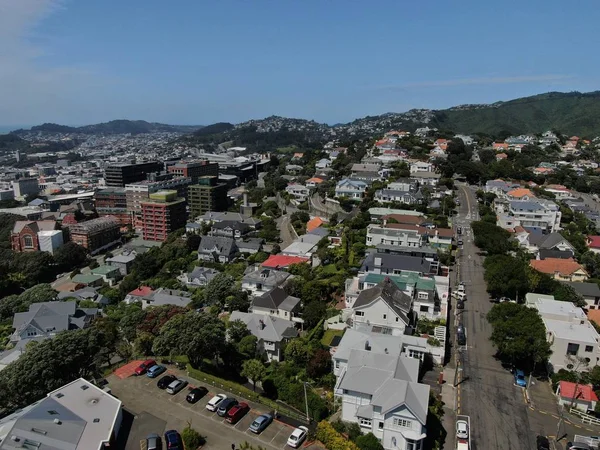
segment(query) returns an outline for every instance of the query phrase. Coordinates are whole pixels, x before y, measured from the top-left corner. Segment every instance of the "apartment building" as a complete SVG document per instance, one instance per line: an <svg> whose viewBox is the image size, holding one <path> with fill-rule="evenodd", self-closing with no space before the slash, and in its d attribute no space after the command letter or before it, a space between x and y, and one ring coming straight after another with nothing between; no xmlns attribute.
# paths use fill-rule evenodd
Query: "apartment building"
<svg viewBox="0 0 600 450"><path fill-rule="evenodd" d="M142 181L146 179L150 173L160 172L164 168L163 164L157 161L151 161L153 162L135 163L117 163L108 165L105 170L105 177L106 185L110 187L125 187L125 185Z"/></svg>
<svg viewBox="0 0 600 450"><path fill-rule="evenodd" d="M14 197L21 198L27 196L39 194L39 183L37 178L20 178L12 182L14 193Z"/></svg>
<svg viewBox="0 0 600 450"><path fill-rule="evenodd" d="M211 162L204 160L199 161L180 162L168 167L167 172L179 177L186 177L191 178L193 184L197 183L200 177L210 176L213 177L218 177L219 173L219 164L215 162Z"/></svg>
<svg viewBox="0 0 600 450"><path fill-rule="evenodd" d="M506 202L502 201L495 201L495 205L498 216L498 225L503 228L509 229L513 229L518 226L526 228L535 228L540 229L546 232L556 232L561 229L560 224L562 215L559 206L555 203L549 200L536 198L535 200L516 201L516 200Z"/></svg>
<svg viewBox="0 0 600 450"><path fill-rule="evenodd" d="M366 242L367 246L377 246L382 244L387 245L407 247L419 247L424 243L422 235L418 230L416 226L407 225L405 229L398 229L391 227L383 226L375 224L370 224L367 228L367 233Z"/></svg>
<svg viewBox="0 0 600 450"><path fill-rule="evenodd" d="M99 190L94 193L94 197L96 209L99 216L111 216L117 219L122 227L126 227L132 224L131 216L127 208L127 200L125 188L110 187L105 189Z"/></svg>
<svg viewBox="0 0 600 450"><path fill-rule="evenodd" d="M227 186L225 183L220 183L217 176L203 176L198 179L198 183L188 187L188 195L190 211L190 216L193 218L200 216L208 212L215 212L226 211L228 207Z"/></svg>
<svg viewBox="0 0 600 450"><path fill-rule="evenodd" d="M187 217L185 199L177 197L177 191L167 191L166 190L150 194L148 200L141 203L142 211L143 235L144 240L163 241L167 239L168 234L180 228L185 227Z"/></svg>

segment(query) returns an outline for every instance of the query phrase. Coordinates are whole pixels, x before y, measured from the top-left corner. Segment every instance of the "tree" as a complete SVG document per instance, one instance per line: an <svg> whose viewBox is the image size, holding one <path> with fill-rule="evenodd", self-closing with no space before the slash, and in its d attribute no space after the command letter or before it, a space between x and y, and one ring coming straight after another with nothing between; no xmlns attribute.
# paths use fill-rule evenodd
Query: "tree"
<svg viewBox="0 0 600 450"><path fill-rule="evenodd" d="M249 332L247 325L243 321L238 319L239 320L234 320L229 322L227 326L227 336L229 341L235 344L239 344L242 340L246 336L250 335L250 330Z"/></svg>
<svg viewBox="0 0 600 450"><path fill-rule="evenodd" d="M265 373L265 368L263 364L260 360L255 359L251 359L246 361L242 364L242 370L241 375L246 377L253 381L253 390L256 391L256 383L260 382L264 379Z"/></svg>
<svg viewBox="0 0 600 450"><path fill-rule="evenodd" d="M530 269L524 261L507 255L493 255L487 257L484 261L484 278L487 284L487 291L494 297L505 296L515 298L518 296L522 298L529 291L530 281L528 275Z"/></svg>
<svg viewBox="0 0 600 450"><path fill-rule="evenodd" d="M199 432L192 428L190 423L188 422L187 426L182 430L181 436L185 448L191 450L195 450L202 446L206 443L206 438L199 433Z"/></svg>
<svg viewBox="0 0 600 450"><path fill-rule="evenodd" d="M239 354L242 358L254 358L256 354L257 348L258 338L253 335L247 335L241 339L237 345L237 350Z"/></svg>
<svg viewBox="0 0 600 450"><path fill-rule="evenodd" d="M313 356L309 361L307 367L307 373L310 378L316 379L321 377L331 372L331 363L332 365L331 355L329 351L322 349L318 349Z"/></svg>
<svg viewBox="0 0 600 450"><path fill-rule="evenodd" d="M318 300L314 300L304 306L303 317L305 324L307 328L311 328L317 325L325 316L326 310L326 306L324 302Z"/></svg>
<svg viewBox="0 0 600 450"><path fill-rule="evenodd" d="M224 273L220 273L210 280L210 282L206 285L205 292L205 299L208 305L212 305L216 304L223 305L227 297L232 294L232 289L236 281L230 276Z"/></svg>
<svg viewBox="0 0 600 450"><path fill-rule="evenodd" d="M270 218L264 218L262 221L262 225L258 236L268 242L279 242L280 238L280 233L274 220Z"/></svg>
<svg viewBox="0 0 600 450"><path fill-rule="evenodd" d="M531 368L532 364L540 363L546 361L551 354L550 343L547 342L545 325L536 309L513 303L506 302L494 305L486 317L493 329L490 339L496 347L500 358L523 367Z"/></svg>
<svg viewBox="0 0 600 450"><path fill-rule="evenodd" d="M508 252L512 247L510 240L511 236L509 232L494 224L482 221L471 222L471 226L475 238L474 242L476 246L492 255L493 254L502 254Z"/></svg>
<svg viewBox="0 0 600 450"><path fill-rule="evenodd" d="M310 356L309 352L309 348L306 342L303 339L299 338L290 341L287 345L284 352L285 360L296 366L300 367L304 367L308 361Z"/></svg>
<svg viewBox="0 0 600 450"><path fill-rule="evenodd" d="M59 247L54 253L54 258L55 262L58 266L60 271L69 271L74 268L83 266L87 262L88 256L87 250L83 247L71 241Z"/></svg>
<svg viewBox="0 0 600 450"><path fill-rule="evenodd" d="M369 433L357 437L355 441L358 447L362 450L383 450L383 447L379 440L373 433L369 432Z"/></svg>
<svg viewBox="0 0 600 450"><path fill-rule="evenodd" d="M247 291L237 290L237 292L234 292L225 299L226 306L229 312L237 311L244 312L248 312L250 306L250 302Z"/></svg>

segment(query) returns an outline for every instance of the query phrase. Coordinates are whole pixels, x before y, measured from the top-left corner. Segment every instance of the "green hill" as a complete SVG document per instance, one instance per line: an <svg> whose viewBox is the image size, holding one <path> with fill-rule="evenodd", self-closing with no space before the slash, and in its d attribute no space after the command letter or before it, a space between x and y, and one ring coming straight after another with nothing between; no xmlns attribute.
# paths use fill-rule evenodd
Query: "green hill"
<svg viewBox="0 0 600 450"><path fill-rule="evenodd" d="M592 137L600 135L600 91L586 93L577 92L565 93L554 92L487 105L466 105L443 110L435 111L432 123L435 127L451 130L458 133L475 133L479 132L495 135L506 132L510 134L539 133L549 130L555 129L565 134Z"/></svg>

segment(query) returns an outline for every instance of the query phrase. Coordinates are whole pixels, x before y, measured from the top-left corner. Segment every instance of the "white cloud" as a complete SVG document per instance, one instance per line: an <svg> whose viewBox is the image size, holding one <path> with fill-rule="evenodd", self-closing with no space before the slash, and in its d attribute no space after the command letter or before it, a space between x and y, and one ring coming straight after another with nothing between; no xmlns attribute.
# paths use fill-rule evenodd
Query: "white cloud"
<svg viewBox="0 0 600 450"><path fill-rule="evenodd" d="M74 110L82 106L77 104L85 88L96 86L102 82L96 74L87 69L74 66L49 66L40 62L39 58L45 55L46 51L41 44L33 44L39 41L36 31L37 26L49 15L59 13L66 6L63 0L0 0L0 125L20 125L33 124L45 121L61 121L78 115Z"/></svg>
<svg viewBox="0 0 600 450"><path fill-rule="evenodd" d="M521 83L542 83L563 81L575 78L571 75L549 74L541 75L508 76L500 77L489 77L467 78L418 82L395 85L389 85L379 86L375 89L382 90L396 90L414 88L447 87L457 86L480 85L514 84Z"/></svg>

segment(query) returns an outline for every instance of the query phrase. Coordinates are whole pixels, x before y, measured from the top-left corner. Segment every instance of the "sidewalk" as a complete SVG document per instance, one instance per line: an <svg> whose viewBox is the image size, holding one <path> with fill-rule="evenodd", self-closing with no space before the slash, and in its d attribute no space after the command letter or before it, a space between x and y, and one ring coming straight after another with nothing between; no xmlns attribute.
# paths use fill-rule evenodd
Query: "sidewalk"
<svg viewBox="0 0 600 450"><path fill-rule="evenodd" d="M443 368L444 382L441 387L441 397L444 404L444 415L442 419L443 426L447 433L446 439L444 445L444 449L455 449L455 433L454 433L456 418L456 389L453 385L454 372L454 368L447 366Z"/></svg>

